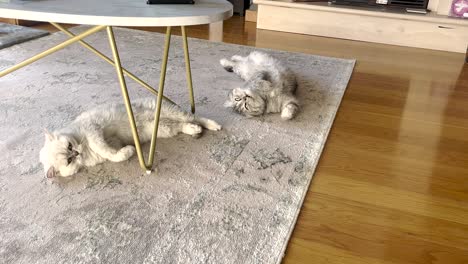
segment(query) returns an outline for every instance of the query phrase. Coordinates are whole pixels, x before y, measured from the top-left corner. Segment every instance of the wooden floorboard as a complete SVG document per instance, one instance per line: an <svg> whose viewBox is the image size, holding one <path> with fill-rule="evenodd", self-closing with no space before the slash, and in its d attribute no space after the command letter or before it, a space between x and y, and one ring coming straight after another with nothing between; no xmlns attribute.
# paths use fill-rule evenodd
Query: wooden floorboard
<svg viewBox="0 0 468 264"><path fill-rule="evenodd" d="M421 263L455 264L468 263L468 71L464 54L427 50L260 30L256 30L254 23L244 22L242 17L233 17L224 24L224 42L327 56L357 59L356 67L338 113L290 241L283 263L292 264L356 264L377 263L400 264ZM189 37L208 39L207 25L188 28ZM151 28L146 30L164 32L163 28ZM53 30L50 26L41 25L37 27Z"/></svg>

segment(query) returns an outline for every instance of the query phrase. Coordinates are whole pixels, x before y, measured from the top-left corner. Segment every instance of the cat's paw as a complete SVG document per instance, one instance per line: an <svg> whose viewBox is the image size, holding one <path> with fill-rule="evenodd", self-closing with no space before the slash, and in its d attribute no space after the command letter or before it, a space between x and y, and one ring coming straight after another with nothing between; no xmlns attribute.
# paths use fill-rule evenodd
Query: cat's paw
<svg viewBox="0 0 468 264"><path fill-rule="evenodd" d="M119 162L127 160L135 154L135 150L136 151L134 146L129 145L120 149L117 153L113 161L115 162Z"/></svg>
<svg viewBox="0 0 468 264"><path fill-rule="evenodd" d="M241 61L245 58L239 55L233 55L231 58L232 61Z"/></svg>
<svg viewBox="0 0 468 264"><path fill-rule="evenodd" d="M192 135L196 135L202 133L202 129L203 130L201 126L196 124L190 123L188 123L183 125L182 132L185 134Z"/></svg>
<svg viewBox="0 0 468 264"><path fill-rule="evenodd" d="M224 58L220 60L220 64L224 67L227 66L231 64L230 61Z"/></svg>
<svg viewBox="0 0 468 264"><path fill-rule="evenodd" d="M209 130L216 131L220 131L222 128L222 126L216 122L212 120L207 120L205 123L205 127Z"/></svg>
<svg viewBox="0 0 468 264"><path fill-rule="evenodd" d="M293 104L288 104L288 105L284 107L281 113L281 118L284 120L290 120L294 118L298 110L298 109L297 105Z"/></svg>
<svg viewBox="0 0 468 264"><path fill-rule="evenodd" d="M223 58L223 59L220 60L220 63L226 71L231 72L233 72L233 67L231 61L228 60Z"/></svg>

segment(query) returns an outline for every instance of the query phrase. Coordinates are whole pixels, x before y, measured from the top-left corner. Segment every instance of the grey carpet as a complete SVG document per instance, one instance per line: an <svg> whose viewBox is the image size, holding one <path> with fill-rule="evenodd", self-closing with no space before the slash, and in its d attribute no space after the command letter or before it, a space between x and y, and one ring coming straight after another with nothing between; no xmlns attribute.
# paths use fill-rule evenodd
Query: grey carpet
<svg viewBox="0 0 468 264"><path fill-rule="evenodd" d="M20 43L30 40L45 36L49 34L47 31L31 28L4 23L0 23L0 49L4 48Z"/></svg>
<svg viewBox="0 0 468 264"><path fill-rule="evenodd" d="M304 107L295 121L283 122L278 115L247 119L222 107L227 92L241 82L239 78L219 67L219 59L236 54L247 54L256 48L189 39L198 114L217 120L225 127L219 132L206 132L199 140L184 136L159 141L156 161L157 171L149 176L141 172L135 157L126 162L105 164L91 168L71 178L51 181L45 178L37 155L43 143L43 128L56 129L67 123L84 110L100 104L122 100L114 69L77 44L12 74L0 79L0 173L0 263L276 263L280 262L325 142L354 66L354 61L278 51L268 51L285 62L297 73L300 85L298 94ZM158 77L163 38L160 34L118 28L116 34L123 62L127 68L155 85ZM185 107L188 103L181 38L174 37L169 61L166 94ZM61 32L0 51L0 69L10 66L38 52L45 46L67 38ZM105 31L87 38L89 42L109 54ZM148 92L129 81L132 97L150 96Z"/></svg>

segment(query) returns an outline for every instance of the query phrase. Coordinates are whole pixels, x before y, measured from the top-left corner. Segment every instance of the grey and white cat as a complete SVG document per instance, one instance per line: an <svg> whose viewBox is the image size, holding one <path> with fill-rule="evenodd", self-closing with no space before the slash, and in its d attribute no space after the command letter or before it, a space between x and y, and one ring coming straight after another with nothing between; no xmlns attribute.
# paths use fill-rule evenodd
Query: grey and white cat
<svg viewBox="0 0 468 264"><path fill-rule="evenodd" d="M80 168L93 166L106 161L119 162L127 160L135 153L135 148L126 110L123 104L110 104L90 110L81 114L69 125L52 133L46 132L44 146L40 152L40 160L44 167L47 177L54 177L58 175L65 177L77 173ZM168 102L163 102L161 109L158 137L165 138L172 137L180 133L196 136L202 133L203 127L212 130L217 131L221 129L220 125L214 121L206 118L196 116L182 110L177 106ZM135 100L132 106L141 143L151 141L156 101L152 99Z"/></svg>
<svg viewBox="0 0 468 264"><path fill-rule="evenodd" d="M294 118L299 109L299 103L295 96L297 85L296 77L292 71L278 60L268 54L261 52L255 51L244 57L236 55L229 59L221 59L220 63L228 72L233 72L242 78L246 82L240 87L234 88L229 94L225 106L232 108L239 113L249 117L262 115L268 113L277 113L281 112L282 119L287 120Z"/></svg>

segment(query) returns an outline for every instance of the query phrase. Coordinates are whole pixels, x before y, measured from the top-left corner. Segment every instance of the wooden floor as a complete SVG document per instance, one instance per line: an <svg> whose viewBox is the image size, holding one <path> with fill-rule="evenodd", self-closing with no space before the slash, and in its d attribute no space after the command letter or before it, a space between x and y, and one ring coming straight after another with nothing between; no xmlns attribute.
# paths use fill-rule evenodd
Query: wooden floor
<svg viewBox="0 0 468 264"><path fill-rule="evenodd" d="M427 263L449 264L468 263L468 65L464 64L465 54L442 52L266 31L256 31L254 23L244 23L241 17L234 17L225 23L224 41L232 43L336 57L357 59L357 65L343 100L290 242L283 263L300 264L310 264ZM189 28L189 36L207 39L207 27Z"/></svg>

